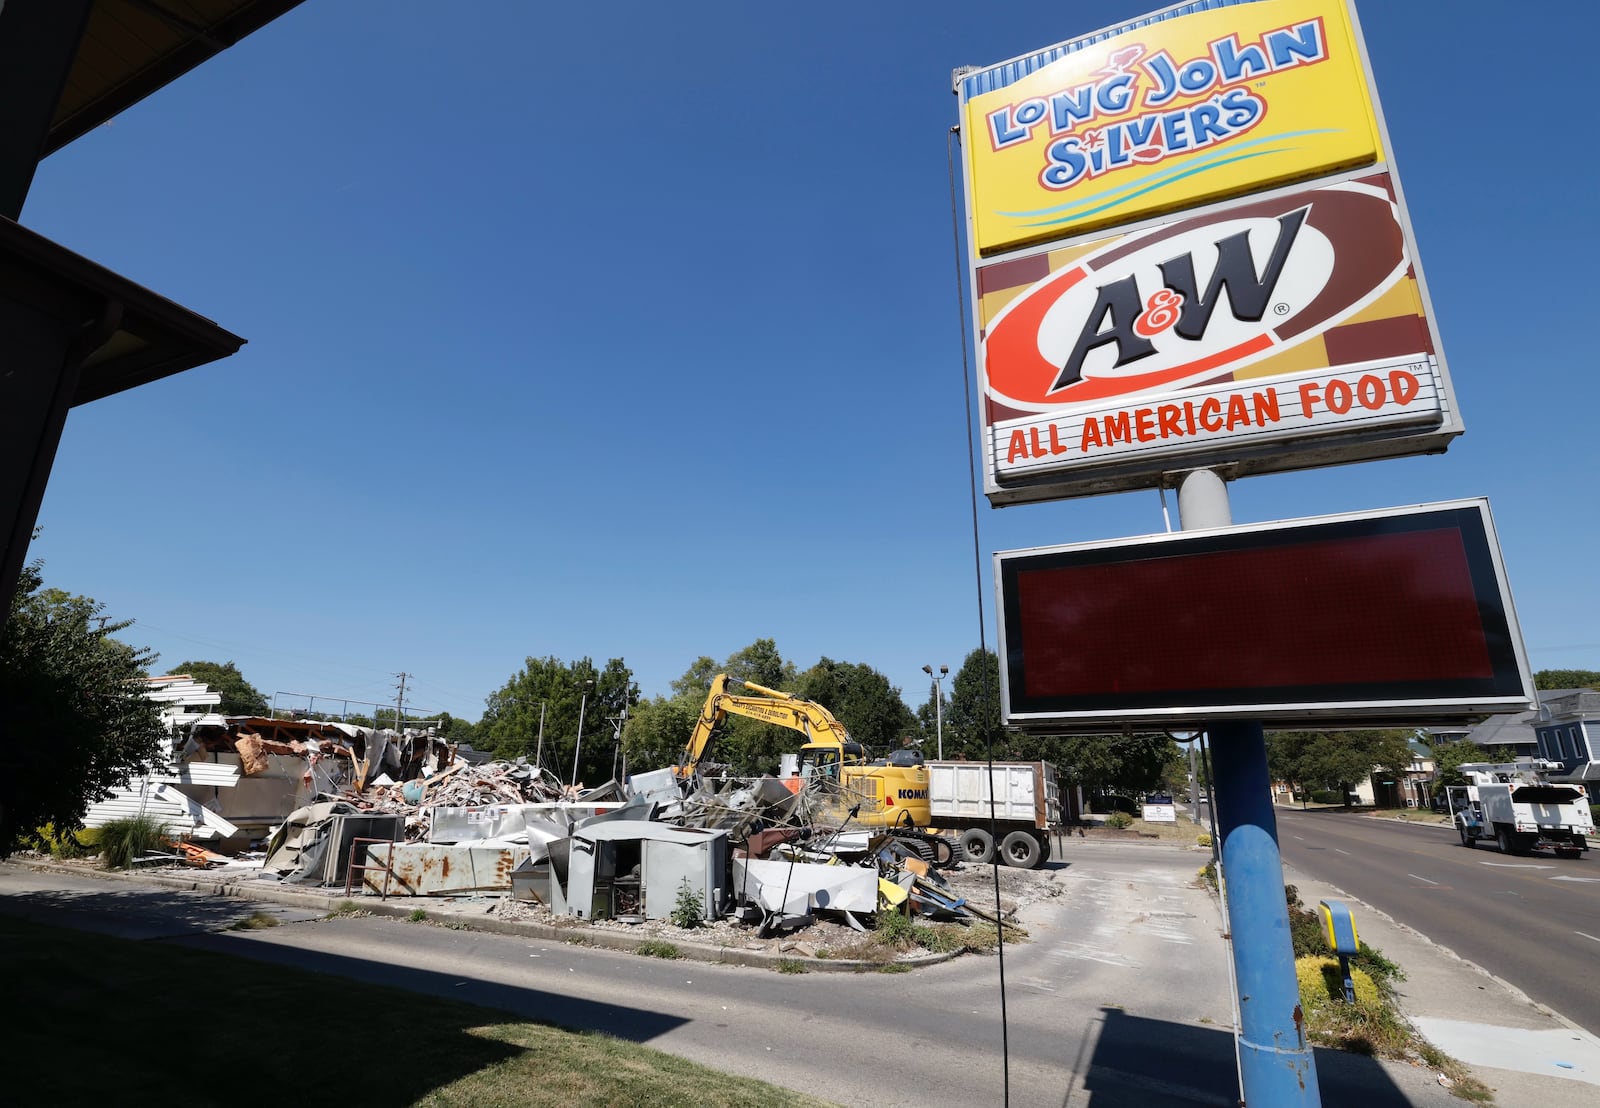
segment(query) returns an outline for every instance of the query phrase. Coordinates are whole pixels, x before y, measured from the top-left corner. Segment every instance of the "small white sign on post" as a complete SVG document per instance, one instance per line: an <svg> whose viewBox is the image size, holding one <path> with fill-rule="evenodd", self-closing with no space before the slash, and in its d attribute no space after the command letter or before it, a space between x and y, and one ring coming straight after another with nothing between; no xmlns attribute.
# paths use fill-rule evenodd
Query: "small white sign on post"
<svg viewBox="0 0 1600 1108"><path fill-rule="evenodd" d="M1147 802L1142 804L1142 818L1147 822L1159 822L1176 823L1177 819L1175 806L1171 801L1153 803Z"/></svg>

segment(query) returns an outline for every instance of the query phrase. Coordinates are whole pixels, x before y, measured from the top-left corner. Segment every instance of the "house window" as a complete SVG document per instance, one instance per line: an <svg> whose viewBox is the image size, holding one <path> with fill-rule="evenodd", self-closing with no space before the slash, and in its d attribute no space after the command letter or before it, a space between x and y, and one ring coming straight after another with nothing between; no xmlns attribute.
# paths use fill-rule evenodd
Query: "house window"
<svg viewBox="0 0 1600 1108"><path fill-rule="evenodd" d="M1574 726L1574 735L1576 751L1576 756L1579 760L1588 761L1590 757L1586 744L1582 726Z"/></svg>

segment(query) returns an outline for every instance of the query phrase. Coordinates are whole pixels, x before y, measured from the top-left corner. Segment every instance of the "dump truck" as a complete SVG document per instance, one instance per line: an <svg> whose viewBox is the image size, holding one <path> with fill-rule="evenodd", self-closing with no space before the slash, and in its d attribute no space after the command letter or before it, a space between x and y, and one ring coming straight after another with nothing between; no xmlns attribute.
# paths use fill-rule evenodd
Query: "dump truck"
<svg viewBox="0 0 1600 1108"><path fill-rule="evenodd" d="M1449 786L1446 792L1462 846L1472 848L1479 838L1494 838L1503 854L1525 854L1535 848L1547 848L1564 857L1579 857L1588 847L1588 839L1595 833L1589 798L1583 785L1550 782L1546 772L1559 764L1526 757L1510 763L1465 762L1459 767L1470 783L1464 786Z"/></svg>
<svg viewBox="0 0 1600 1108"><path fill-rule="evenodd" d="M988 762L933 761L927 763L929 827L955 834L964 860L987 864L997 856L1008 865L1024 869L1035 868L1050 858L1050 833L1062 823L1062 809L1056 770L1049 762L995 762L991 768Z"/></svg>

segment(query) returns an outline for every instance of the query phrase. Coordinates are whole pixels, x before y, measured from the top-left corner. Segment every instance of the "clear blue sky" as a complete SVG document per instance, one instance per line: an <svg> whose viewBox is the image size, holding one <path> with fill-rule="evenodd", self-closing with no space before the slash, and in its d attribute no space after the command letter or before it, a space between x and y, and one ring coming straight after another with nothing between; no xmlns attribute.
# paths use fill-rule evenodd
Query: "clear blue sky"
<svg viewBox="0 0 1600 1108"><path fill-rule="evenodd" d="M407 704L473 718L527 656L625 658L646 695L661 693L699 654L720 658L764 636L802 668L825 656L873 665L917 703L927 696L922 664L958 666L979 635L958 317L946 161L952 67L996 62L1149 10L1145 1L1072 3L548 4L311 1L43 163L21 222L217 321L250 341L236 357L72 411L40 517L46 580L139 621L124 637L160 651L162 670L189 658L236 662L257 688L391 701L396 671L412 673ZM1359 9L1467 432L1446 455L1247 480L1231 487L1235 520L1245 522L1479 495L1491 497L1533 668L1600 668L1595 562L1594 155L1583 124L1592 70L1558 44L1591 38L1598 20L1589 4L1366 3ZM990 551L1163 530L1154 491L979 512L983 599L992 630Z"/></svg>

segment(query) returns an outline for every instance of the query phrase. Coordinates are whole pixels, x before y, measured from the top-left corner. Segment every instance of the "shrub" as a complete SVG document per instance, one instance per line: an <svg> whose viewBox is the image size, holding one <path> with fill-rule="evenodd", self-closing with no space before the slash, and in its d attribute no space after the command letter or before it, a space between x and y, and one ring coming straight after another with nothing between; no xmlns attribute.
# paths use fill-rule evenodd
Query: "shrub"
<svg viewBox="0 0 1600 1108"><path fill-rule="evenodd" d="M427 914L425 910L421 908L416 908L411 911L407 918L409 922L417 923L427 920Z"/></svg>
<svg viewBox="0 0 1600 1108"><path fill-rule="evenodd" d="M55 858L65 860L78 859L100 852L100 830L87 828L71 831L57 832L52 825L46 824L38 829L32 836L26 837L30 846L46 851Z"/></svg>
<svg viewBox="0 0 1600 1108"><path fill-rule="evenodd" d="M699 926L703 920L704 908L701 896L691 888L686 876L681 882L675 905L670 914L671 922L682 929L693 929Z"/></svg>
<svg viewBox="0 0 1600 1108"><path fill-rule="evenodd" d="M1213 840L1210 832L1201 832L1197 837L1196 842L1198 846L1208 848L1212 846Z"/></svg>
<svg viewBox="0 0 1600 1108"><path fill-rule="evenodd" d="M1304 907L1295 885L1286 885L1285 890L1294 955L1298 959L1309 956L1330 956L1332 951L1327 942L1322 922L1317 913Z"/></svg>
<svg viewBox="0 0 1600 1108"><path fill-rule="evenodd" d="M1310 798L1311 802L1321 804L1340 804L1344 801L1338 792L1334 790L1319 790L1311 793Z"/></svg>
<svg viewBox="0 0 1600 1108"><path fill-rule="evenodd" d="M153 816L144 815L115 820L104 825L99 832L105 867L113 869L128 869L140 858L162 846L166 836L164 823Z"/></svg>
<svg viewBox="0 0 1600 1108"><path fill-rule="evenodd" d="M1215 858L1207 862L1197 873L1197 879L1214 891L1218 890L1217 872Z"/></svg>
<svg viewBox="0 0 1600 1108"><path fill-rule="evenodd" d="M1306 956L1296 958L1296 973L1302 1005L1309 1010L1320 1010L1332 1002L1344 1003L1343 979L1338 958L1330 956ZM1382 999L1378 986L1365 971L1352 966L1351 974L1358 1006L1380 1007Z"/></svg>
<svg viewBox="0 0 1600 1108"><path fill-rule="evenodd" d="M1125 829L1131 826L1133 822L1133 818L1125 812L1118 810L1110 813L1105 822L1107 827L1115 829Z"/></svg>

